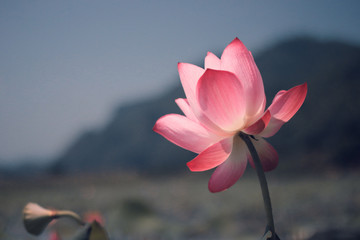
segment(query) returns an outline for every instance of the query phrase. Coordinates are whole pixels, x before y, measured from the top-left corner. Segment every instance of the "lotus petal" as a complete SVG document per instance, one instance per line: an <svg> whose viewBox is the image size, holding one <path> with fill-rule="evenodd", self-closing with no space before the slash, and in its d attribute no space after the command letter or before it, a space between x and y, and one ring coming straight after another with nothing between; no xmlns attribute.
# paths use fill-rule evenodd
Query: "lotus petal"
<svg viewBox="0 0 360 240"><path fill-rule="evenodd" d="M191 171L205 171L213 168L216 167L222 163L227 159L231 152L232 146L232 136L231 138L227 138L219 142L212 145L199 154L199 155L189 162L188 161L187 165Z"/></svg>
<svg viewBox="0 0 360 240"><path fill-rule="evenodd" d="M210 52L208 52L207 56L205 58L205 69L212 68L210 69L220 70L221 65L221 61L217 56Z"/></svg>
<svg viewBox="0 0 360 240"><path fill-rule="evenodd" d="M275 150L273 146L268 143L267 141L260 137L254 137L258 140L251 139L252 142L257 152L259 157L264 171L270 171L276 168L278 164L279 159L277 151ZM249 156L248 154L249 161L251 166L255 168L255 166L252 158L250 154L248 152Z"/></svg>
<svg viewBox="0 0 360 240"><path fill-rule="evenodd" d="M244 91L246 102L246 114L250 117L257 117L263 113L265 106L265 96L263 83L261 75L256 65L252 55L247 49L243 43L236 37L225 49L221 57L221 69L224 70L229 71L234 73L242 83L244 87Z"/></svg>
<svg viewBox="0 0 360 240"><path fill-rule="evenodd" d="M222 129L229 132L241 129L245 123L244 121L245 115L245 108L243 94L243 88L241 83L234 74L229 72L209 69L207 69L198 82L197 90L197 94L199 105L203 113L214 123Z"/></svg>
<svg viewBox="0 0 360 240"><path fill-rule="evenodd" d="M263 131L268 124L271 118L271 115L269 110L267 110L260 119L250 126L242 131L250 135L256 135Z"/></svg>
<svg viewBox="0 0 360 240"><path fill-rule="evenodd" d="M208 130L200 124L189 119L184 116L176 114L169 114L160 118L156 123L153 130L161 135L171 142L183 148L191 151L197 153L199 153L214 143L219 141L221 139L219 137Z"/></svg>
<svg viewBox="0 0 360 240"><path fill-rule="evenodd" d="M245 142L242 141L239 136L234 136L233 143L232 151L226 161L216 168L209 181L208 187L210 191L214 193L222 191L227 189L233 185L243 174L246 168L247 162L247 148Z"/></svg>
<svg viewBox="0 0 360 240"><path fill-rule="evenodd" d="M307 92L307 83L296 86L287 91L282 90L278 92L269 108L268 109L271 114L271 118L269 123L262 133L259 134L264 137L271 137L280 129L283 124L291 119L299 109L303 103L305 99Z"/></svg>

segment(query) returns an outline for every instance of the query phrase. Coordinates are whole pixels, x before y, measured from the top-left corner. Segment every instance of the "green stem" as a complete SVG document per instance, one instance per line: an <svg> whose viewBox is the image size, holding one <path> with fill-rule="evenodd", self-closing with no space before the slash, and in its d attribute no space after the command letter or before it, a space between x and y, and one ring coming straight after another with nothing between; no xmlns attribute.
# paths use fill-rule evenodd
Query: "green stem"
<svg viewBox="0 0 360 240"><path fill-rule="evenodd" d="M267 183L265 175L260 159L256 150L250 138L250 136L241 132L239 135L244 141L246 144L249 150L253 160L258 178L260 183L263 199L267 218L267 222L269 230L273 233L271 239L275 239L275 229L272 211L272 209L270 197Z"/></svg>

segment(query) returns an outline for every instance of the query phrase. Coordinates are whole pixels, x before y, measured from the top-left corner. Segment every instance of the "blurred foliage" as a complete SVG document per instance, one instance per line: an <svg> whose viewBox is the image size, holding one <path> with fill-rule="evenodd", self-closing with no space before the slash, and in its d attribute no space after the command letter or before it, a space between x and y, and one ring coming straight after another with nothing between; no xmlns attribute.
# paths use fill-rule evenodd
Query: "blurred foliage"
<svg viewBox="0 0 360 240"><path fill-rule="evenodd" d="M129 173L100 174L45 177L29 181L17 180L10 180L6 183L0 181L1 194L0 199L0 227L2 231L0 239L38 239L26 233L21 217L22 207L30 200L39 204L75 210L81 216L93 208L102 213L106 230L112 239L132 239L165 240L170 239L216 240L221 239L234 240L240 238L246 240L259 239L264 234L265 222L260 188L254 171L246 171L245 176L230 189L218 194L212 194L207 190L208 177L204 174L176 174L163 178L140 175L134 176L125 176ZM336 229L349 233L353 230L360 229L360 189L358 185L360 177L358 173L341 174L334 172L324 176L284 177L274 173L268 178L270 187L277 233L283 239L308 239L316 233L331 229ZM63 219L50 226L42 234L40 239L48 239L49 231L56 230L65 239L72 239L78 229L76 222ZM84 193L84 189L94 188L94 193L90 196Z"/></svg>
<svg viewBox="0 0 360 240"><path fill-rule="evenodd" d="M139 218L148 216L152 214L153 214L153 210L151 208L148 204L148 202L143 201L140 199L133 198L129 199L126 199L121 202L120 210L125 219L134 218Z"/></svg>

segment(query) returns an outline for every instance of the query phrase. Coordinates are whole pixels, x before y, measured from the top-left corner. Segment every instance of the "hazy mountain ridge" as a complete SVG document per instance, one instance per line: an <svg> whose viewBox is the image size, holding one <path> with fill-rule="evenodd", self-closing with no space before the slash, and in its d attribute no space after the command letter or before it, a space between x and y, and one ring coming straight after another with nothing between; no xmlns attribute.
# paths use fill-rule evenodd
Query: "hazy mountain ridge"
<svg viewBox="0 0 360 240"><path fill-rule="evenodd" d="M359 148L360 142L357 137L360 132L357 119L360 115L360 98L358 93L360 89L360 48L338 42L321 42L309 39L294 39L294 40L282 43L261 55L257 62L264 79L264 83L267 90L267 96L273 96L278 89L288 89L293 84L308 82L308 94L303 106L291 121L284 126L270 141L277 145L277 149L289 156L294 154L300 162L296 162L301 166L306 162L317 168L321 168L334 164L344 167L359 166L360 154ZM293 149L299 143L296 155ZM288 139L283 141L280 139Z"/></svg>
<svg viewBox="0 0 360 240"><path fill-rule="evenodd" d="M66 153L57 160L53 169L67 172L89 170L107 170L115 168L129 168L139 170L161 171L167 169L173 169L182 166L186 161L182 160L191 158L193 154L170 144L159 137L152 129L157 119L161 116L171 112L176 113L180 113L174 101L174 96L183 96L182 90L178 86L160 97L123 106L121 106L114 112L113 117L107 125L100 131L89 132L82 134L79 138L69 149ZM169 157L174 154L171 161L164 161L164 157ZM101 158L101 161L96 160Z"/></svg>
<svg viewBox="0 0 360 240"><path fill-rule="evenodd" d="M360 89L360 48L344 43L332 41L322 42L309 38L294 38L282 42L264 51L255 58L263 78L269 105L278 90L290 88L304 82L308 83L308 95L301 109L289 123L285 124L278 134L268 140L272 143L279 153L280 157L279 172L291 168L300 171L309 171L340 165L344 167L359 166L360 153L358 136L360 132L360 128L357 122L360 115L360 97L358 93ZM169 142L152 131L155 121L164 114L180 112L174 102L176 98L185 96L180 86L159 97L119 107L111 120L103 129L82 134L66 152L56 160L51 170L58 172L94 171L116 169L133 169L151 172L157 171L180 170L186 170L185 163L193 158L194 154L180 148Z"/></svg>

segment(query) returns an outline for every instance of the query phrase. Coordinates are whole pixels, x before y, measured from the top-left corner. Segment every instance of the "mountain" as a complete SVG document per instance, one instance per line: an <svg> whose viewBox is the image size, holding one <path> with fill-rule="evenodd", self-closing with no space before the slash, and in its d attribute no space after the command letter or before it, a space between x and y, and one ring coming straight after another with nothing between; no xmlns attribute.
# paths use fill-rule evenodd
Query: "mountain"
<svg viewBox="0 0 360 240"><path fill-rule="evenodd" d="M342 168L359 167L360 149L360 128L358 121L360 114L360 47L334 41L319 41L313 38L301 37L286 40L277 44L254 57L262 75L269 105L277 91L290 88L304 82L308 82L308 95L303 106L290 122L284 125L280 131L275 136L268 139L279 152L280 157L279 172L285 172L290 169L295 172L321 171L325 169L341 167ZM180 84L161 96L144 101L121 106L115 111L111 120L104 128L83 133L67 150L64 154L57 159L52 167L53 172L97 171L115 169L131 169L149 172L167 172L186 170L186 162L192 159L195 155L174 145L152 131L152 127L158 118L167 113L180 113L173 99L184 96L181 86Z"/></svg>
<svg viewBox="0 0 360 240"><path fill-rule="evenodd" d="M173 170L179 168L185 169L184 164L186 160L192 158L194 154L168 143L152 130L154 124L159 117L170 112L176 113L180 113L174 101L174 96L183 96L184 94L179 86L160 97L141 102L133 103L125 106L121 106L115 111L111 120L103 129L96 131L90 131L82 134L66 152L57 160L52 168L56 172L70 172L83 171L106 170L117 168L133 169L152 172L156 171Z"/></svg>
<svg viewBox="0 0 360 240"><path fill-rule="evenodd" d="M360 163L360 142L359 138L360 128L358 121L360 114L360 98L359 94L360 86L360 47L334 41L322 42L307 38L299 38L283 42L261 54L257 60L264 82L268 97L273 97L278 89L287 89L295 84L299 84L305 81L308 82L308 94L303 106L293 119L282 128L279 133L270 139L280 154L280 161L287 159L296 160L290 164L301 167L309 166L305 171L312 169L320 170L328 166L347 168L358 167Z"/></svg>

